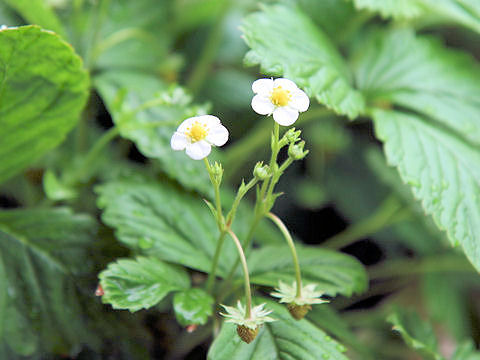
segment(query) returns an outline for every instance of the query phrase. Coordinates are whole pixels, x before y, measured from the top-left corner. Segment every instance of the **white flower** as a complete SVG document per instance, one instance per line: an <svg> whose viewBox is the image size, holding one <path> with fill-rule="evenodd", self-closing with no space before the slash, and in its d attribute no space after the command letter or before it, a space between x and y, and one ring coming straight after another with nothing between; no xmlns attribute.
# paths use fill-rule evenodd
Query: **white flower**
<svg viewBox="0 0 480 360"><path fill-rule="evenodd" d="M233 307L227 306L222 304L221 306L225 309L226 313L219 313L228 318L225 322L229 322L255 330L259 326L266 322L271 322L276 320L268 316L273 310L264 310L265 303L259 305L252 308L251 313L249 318L246 317L246 309L239 300L237 303L237 307Z"/></svg>
<svg viewBox="0 0 480 360"><path fill-rule="evenodd" d="M254 111L262 115L268 115L273 114L274 121L283 126L287 126L291 125L297 120L299 113L307 110L309 106L309 98L305 93L297 87L295 83L290 80L282 78L276 79L259 79L253 82L252 87L253 92L256 94L253 98L251 104Z"/></svg>
<svg viewBox="0 0 480 360"><path fill-rule="evenodd" d="M229 133L227 129L222 125L217 117L210 115L204 115L185 119L180 125L171 138L171 146L173 150L183 150L185 149L188 156L195 160L199 160L204 158L210 154L212 145L221 146L227 142Z"/></svg>

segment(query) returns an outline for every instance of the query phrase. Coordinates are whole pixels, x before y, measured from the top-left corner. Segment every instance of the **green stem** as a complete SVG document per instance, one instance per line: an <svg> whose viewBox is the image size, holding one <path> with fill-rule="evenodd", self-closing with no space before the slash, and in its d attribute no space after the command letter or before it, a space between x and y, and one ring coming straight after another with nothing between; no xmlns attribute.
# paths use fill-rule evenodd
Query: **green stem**
<svg viewBox="0 0 480 360"><path fill-rule="evenodd" d="M92 165L96 160L99 156L101 152L115 137L119 135L119 128L115 126L105 132L96 142L90 150L85 157L83 162L81 166L77 172L76 171L75 180L79 179L83 179L86 175L86 174L92 166Z"/></svg>
<svg viewBox="0 0 480 360"><path fill-rule="evenodd" d="M258 182L258 178L252 178L245 186L242 182L242 184L239 189L232 205L231 209L227 215L226 220L226 226L228 226L229 227L232 223L236 214L237 209L242 199L249 190Z"/></svg>
<svg viewBox="0 0 480 360"><path fill-rule="evenodd" d="M402 206L401 202L394 196L390 196L385 200L375 212L368 217L353 225L322 243L322 246L334 249L340 249L349 245L350 244L377 232L387 226L404 218L393 216L398 214Z"/></svg>
<svg viewBox="0 0 480 360"><path fill-rule="evenodd" d="M295 269L296 281L296 287L297 285L296 293L296 297L300 298L301 296L302 283L301 282L301 272L298 258L295 246L292 238L287 228L283 222L273 213L269 212L266 216L272 220L282 233L286 240L292 254Z"/></svg>
<svg viewBox="0 0 480 360"><path fill-rule="evenodd" d="M216 17L216 21L209 33L207 40L203 48L201 55L189 77L186 84L187 88L191 91L192 94L196 94L203 84L209 73L209 70L214 60L221 42L223 33L222 32L222 28L227 11L230 5L230 0L223 0L223 8L220 14Z"/></svg>
<svg viewBox="0 0 480 360"><path fill-rule="evenodd" d="M257 125L245 136L241 139L237 141L226 150L225 155L225 163L229 165L225 176L228 181L241 169L244 163L250 159L252 155L258 152L266 143L271 133L269 121L259 121ZM301 115L295 124L297 126L304 125L313 120L323 117L328 116L332 114L331 110L321 107L316 107Z"/></svg>
<svg viewBox="0 0 480 360"><path fill-rule="evenodd" d="M245 295L246 299L246 318L248 319L251 317L252 303L250 283L249 274L247 263L243 249L241 244L239 240L233 231L229 229L228 231L230 235L234 241L237 248L242 265L244 274Z"/></svg>
<svg viewBox="0 0 480 360"><path fill-rule="evenodd" d="M208 293L212 293L214 281L216 274L216 270L217 268L220 255L223 245L226 233L225 229L223 232L222 230L217 241L216 249L214 255L210 272L207 279L206 285L206 289Z"/></svg>
<svg viewBox="0 0 480 360"><path fill-rule="evenodd" d="M427 257L419 260L403 259L386 261L369 269L368 271L370 280L386 279L396 277L403 277L427 273L443 273L447 272L464 273L476 273L477 271L463 258L457 255L447 254L449 255L439 255Z"/></svg>

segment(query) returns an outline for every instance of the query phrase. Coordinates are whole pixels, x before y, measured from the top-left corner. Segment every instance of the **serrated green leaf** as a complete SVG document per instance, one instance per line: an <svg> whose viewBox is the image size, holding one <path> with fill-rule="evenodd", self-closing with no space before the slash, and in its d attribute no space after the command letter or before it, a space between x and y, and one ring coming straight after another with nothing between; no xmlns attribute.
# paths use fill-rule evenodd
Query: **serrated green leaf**
<svg viewBox="0 0 480 360"><path fill-rule="evenodd" d="M190 285L190 278L184 269L161 261L153 257L138 257L134 260L130 259L121 259L109 264L106 270L102 271L99 275L101 285L104 291L102 298L102 302L110 304L116 309L127 309L133 312L143 309L147 309L157 304L169 293L173 291L187 289Z"/></svg>
<svg viewBox="0 0 480 360"><path fill-rule="evenodd" d="M4 2L14 9L30 24L38 25L45 29L53 31L63 36L66 34L61 23L55 13L44 0L4 0Z"/></svg>
<svg viewBox="0 0 480 360"><path fill-rule="evenodd" d="M382 17L387 18L392 17L398 19L413 19L420 18L424 16L434 16L438 17L440 21L453 21L468 27L477 32L480 32L480 3L475 0L352 0L358 9L366 9L375 12L379 12Z"/></svg>
<svg viewBox="0 0 480 360"><path fill-rule="evenodd" d="M187 326L193 324L203 325L207 322L209 317L212 316L214 300L211 295L210 295L200 288L192 288L184 291L177 292L174 296L173 301L173 307L177 321L183 326Z"/></svg>
<svg viewBox="0 0 480 360"><path fill-rule="evenodd" d="M417 17L423 13L423 9L419 3L419 0L353 0L354 5L358 9L365 9L370 11L379 12L383 18L389 17L400 18L412 18Z"/></svg>
<svg viewBox="0 0 480 360"><path fill-rule="evenodd" d="M444 358L438 353L437 342L432 326L428 323L421 320L419 316L412 310L404 310L399 308L388 317L387 321L393 325L393 330L398 332L402 337L408 346L419 352L427 358L437 360L444 360Z"/></svg>
<svg viewBox="0 0 480 360"><path fill-rule="evenodd" d="M119 128L122 136L133 141L145 156L156 159L167 174L189 189L194 189L206 194L211 193L211 185L203 162L190 159L183 151L172 151L170 144L171 136L182 121L189 117L205 113L204 109L190 104L191 98L180 88L175 88L169 91L166 84L153 76L138 72L108 72L95 78L95 85L106 103L115 123ZM157 105L141 111L136 111L140 106L151 101L159 101ZM158 100L163 97L164 101Z"/></svg>
<svg viewBox="0 0 480 360"><path fill-rule="evenodd" d="M83 70L81 60L74 52L70 46L54 34L34 26L0 29L0 65L0 132L1 145L0 150L0 183L25 168L34 160L59 144L75 125L88 96L88 74Z"/></svg>
<svg viewBox="0 0 480 360"><path fill-rule="evenodd" d="M302 280L305 284L314 283L318 284L317 290L322 291L331 296L342 294L347 296L365 291L367 287L367 276L364 267L354 258L341 253L316 247L301 246L297 245L297 251L302 273ZM295 273L291 254L287 246L283 245L267 246L251 252L247 259L251 276L251 281L258 284L276 287L280 280L291 284L295 279Z"/></svg>
<svg viewBox="0 0 480 360"><path fill-rule="evenodd" d="M351 82L349 70L338 51L323 32L298 8L278 5L274 6L265 6L261 12L254 13L245 19L242 28L245 40L251 49L247 54L245 60L248 65L260 64L263 72L267 74L286 77L296 82L298 86L304 88L310 97L314 97L320 102L338 113L347 115L351 118L355 118L364 111L364 101L361 93L354 89Z"/></svg>
<svg viewBox="0 0 480 360"><path fill-rule="evenodd" d="M273 322L264 324L253 343L247 344L240 339L236 333L236 325L228 323L224 323L218 336L213 343L208 354L208 360L221 360L225 359L236 360L317 360L321 359L342 360L348 359L341 353L346 349L309 321L305 319L298 321L294 320L285 307L271 301L267 301L266 308L274 310L271 316L278 320Z"/></svg>
<svg viewBox="0 0 480 360"><path fill-rule="evenodd" d="M374 105L378 102L391 103L422 114L436 120L439 124L434 126L445 126L457 132L463 137L475 144L480 146L480 123L478 116L480 109L480 84L477 80L480 76L480 65L465 53L447 49L434 38L417 36L411 30L403 29L384 32L380 31L374 32L362 46L356 57L356 72L357 84L361 88L370 104Z"/></svg>
<svg viewBox="0 0 480 360"><path fill-rule="evenodd" d="M384 148L389 164L397 167L403 180L411 186L415 197L421 200L423 207L427 214L431 214L438 227L447 231L448 236L453 245L461 245L467 257L478 270L480 269L480 254L478 229L480 228L480 200L478 196L480 189L480 153L478 149L449 132L420 117L392 111L375 110L374 119L376 134L385 143Z"/></svg>
<svg viewBox="0 0 480 360"><path fill-rule="evenodd" d="M97 188L99 194L98 205L103 211L102 218L105 223L115 229L118 239L134 250L157 257L166 261L178 263L188 267L207 272L211 269L211 263L219 234L216 223L207 206L200 198L191 194L186 194L167 184L160 184L149 181L120 181L106 184ZM232 241L225 241L220 258L219 269L220 274L227 272L231 265L232 254L237 255ZM139 243L140 239L148 239L149 248L141 247ZM242 229L236 234L242 234L246 231Z"/></svg>
<svg viewBox="0 0 480 360"><path fill-rule="evenodd" d="M72 273L86 273L89 269L90 261L87 256L88 246L96 229L95 222L89 216L73 214L69 209L55 209L21 210L8 210L0 211L0 255L4 264L8 289L6 303L8 316L3 321L3 339L15 353L26 355L40 350L69 352L69 347L83 343L88 343L94 346L98 339L92 338L79 303L79 299Z"/></svg>

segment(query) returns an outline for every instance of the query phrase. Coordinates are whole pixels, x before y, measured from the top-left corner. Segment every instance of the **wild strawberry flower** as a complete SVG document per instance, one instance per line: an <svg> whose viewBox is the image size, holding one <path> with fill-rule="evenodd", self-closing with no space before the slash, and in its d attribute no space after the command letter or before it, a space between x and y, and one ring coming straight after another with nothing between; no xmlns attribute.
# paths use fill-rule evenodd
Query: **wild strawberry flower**
<svg viewBox="0 0 480 360"><path fill-rule="evenodd" d="M269 115L273 114L273 119L279 124L283 126L290 126L298 119L299 113L307 110L309 106L309 97L301 90L297 86L293 81L283 78L277 79L259 79L253 82L252 89L255 94L252 100L251 105L254 111L262 115Z"/></svg>
<svg viewBox="0 0 480 360"><path fill-rule="evenodd" d="M191 158L195 160L200 160L206 157L210 154L212 145L217 146L222 146L227 142L229 133L227 129L223 126L217 117L210 115L203 115L201 116L192 117L183 121L172 136L171 141L171 148L174 150L186 150L186 154Z"/></svg>
<svg viewBox="0 0 480 360"><path fill-rule="evenodd" d="M263 323L276 321L276 320L268 316L273 310L264 310L265 303L259 305L252 308L250 317L246 318L246 306L245 308L239 300L236 307L232 307L221 304L221 306L225 309L226 313L219 313L227 318L226 322L229 322L237 324L237 332L244 342L249 343L254 340L258 333L260 327Z"/></svg>
<svg viewBox="0 0 480 360"><path fill-rule="evenodd" d="M326 303L330 301L319 298L324 294L322 291L314 291L318 284L311 284L301 287L301 296L297 296L297 288L295 280L291 286L281 281L279 283L279 287L274 290L278 291L270 294L271 296L280 298L279 303L287 303L288 310L295 319L299 320L303 318L311 308L311 304L317 304Z"/></svg>

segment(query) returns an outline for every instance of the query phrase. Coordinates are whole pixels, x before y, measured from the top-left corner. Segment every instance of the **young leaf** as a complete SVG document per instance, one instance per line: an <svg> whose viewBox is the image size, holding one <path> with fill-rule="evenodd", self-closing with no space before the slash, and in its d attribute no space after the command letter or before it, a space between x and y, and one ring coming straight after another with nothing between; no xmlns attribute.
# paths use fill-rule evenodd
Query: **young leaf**
<svg viewBox="0 0 480 360"><path fill-rule="evenodd" d="M0 74L0 137L1 141L0 154L0 183L25 168L34 160L59 144L78 121L80 113L87 99L89 82L87 73L83 70L81 61L70 46L54 34L34 26L0 29L0 63L2 67Z"/></svg>
<svg viewBox="0 0 480 360"><path fill-rule="evenodd" d="M83 215L75 215L69 209L18 210L10 210L0 211L0 256L4 266L5 273L2 277L7 283L8 289L2 302L6 307L0 310L6 315L3 319L3 335L0 344L5 341L9 351L23 355L30 355L41 350L69 352L70 347L87 343L95 347L98 340L92 337L79 303L79 298L72 273L86 273L89 269L89 260L87 256L87 247L96 228L95 223L90 217Z"/></svg>
<svg viewBox="0 0 480 360"><path fill-rule="evenodd" d="M429 323L423 322L415 312L411 310L404 310L398 309L388 317L387 321L393 325L393 330L398 331L408 346L420 352L426 359L441 360L445 359L438 353L437 344L437 340L432 327Z"/></svg>
<svg viewBox="0 0 480 360"><path fill-rule="evenodd" d="M99 195L98 206L103 210L102 219L106 224L115 228L118 239L134 250L157 257L166 261L178 263L182 265L206 272L210 270L217 239L219 235L216 223L207 207L199 197L183 193L169 185L146 181L120 181L106 184L97 188ZM232 256L236 254L233 242L225 241L219 264L219 273L226 272L230 269ZM237 232L244 234L244 229Z"/></svg>
<svg viewBox="0 0 480 360"><path fill-rule="evenodd" d="M106 270L102 271L99 275L101 285L104 291L102 298L102 302L110 304L116 309L127 309L133 312L137 311L143 308L147 309L157 304L169 293L173 291L187 289L190 285L190 279L185 270L179 267L165 263L153 257L138 257L134 260L128 259L122 259L118 260L114 263L110 263Z"/></svg>
<svg viewBox="0 0 480 360"><path fill-rule="evenodd" d="M364 111L364 101L361 93L354 89L351 83L349 70L338 51L323 32L298 8L278 5L274 6L265 6L261 12L254 13L246 18L242 27L244 38L251 49L247 54L245 60L248 65L260 64L263 72L268 74L286 77L294 81L301 87L305 89L309 96L314 97L321 103L341 114L347 115L351 118L355 118Z"/></svg>
<svg viewBox="0 0 480 360"><path fill-rule="evenodd" d="M367 276L364 267L354 258L342 253L320 248L310 247L301 247L297 245L297 251L302 272L302 279L306 284L313 283L318 284L317 290L326 292L324 293L331 296L339 294L350 296L354 293L360 293L366 290L367 286ZM248 258L249 269L251 273L251 281L258 284L275 287L278 286L279 280L291 284L295 279L294 267L290 251L286 245L278 245L276 246L266 246L256 250L252 251Z"/></svg>
<svg viewBox="0 0 480 360"><path fill-rule="evenodd" d="M214 299L210 295L200 288L192 288L184 291L180 291L175 294L173 300L173 305L177 321L183 326L187 326L193 324L204 325L212 314L213 310Z"/></svg>
<svg viewBox="0 0 480 360"><path fill-rule="evenodd" d="M208 354L208 360L221 360L225 359L240 360L270 359L287 360L316 360L320 359L341 360L347 359L342 353L346 349L309 321L305 319L297 321L289 314L285 307L271 301L267 301L266 308L274 310L271 316L278 320L273 322L264 324L254 342L247 344L240 339L236 333L236 325L224 322L222 326L220 333L213 343Z"/></svg>

